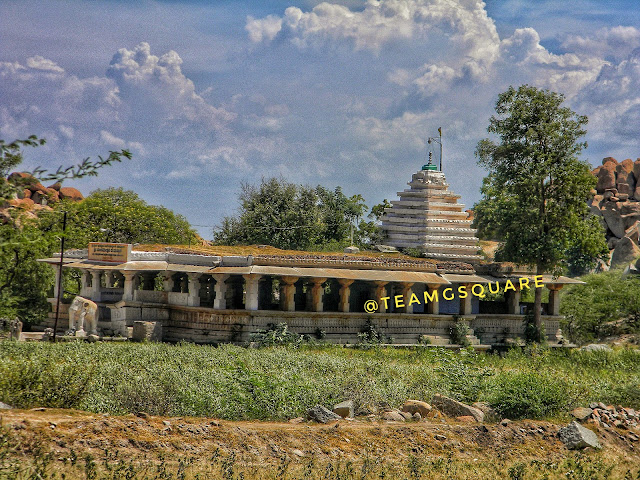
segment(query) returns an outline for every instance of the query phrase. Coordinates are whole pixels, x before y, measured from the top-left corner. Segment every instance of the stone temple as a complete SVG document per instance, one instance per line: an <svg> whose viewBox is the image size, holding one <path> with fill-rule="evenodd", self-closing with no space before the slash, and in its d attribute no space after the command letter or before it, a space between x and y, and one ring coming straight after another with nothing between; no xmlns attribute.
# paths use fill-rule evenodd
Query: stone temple
<svg viewBox="0 0 640 480"><path fill-rule="evenodd" d="M385 243L396 248L417 248L423 251L426 257L442 260L454 260L472 262L484 259L479 254L479 242L471 225L472 221L464 210L465 205L457 203L460 196L450 191L443 172L437 170L436 166L429 163L413 175L408 188L398 194L401 200L391 201L392 207L385 210L382 220L382 227L386 238Z"/></svg>

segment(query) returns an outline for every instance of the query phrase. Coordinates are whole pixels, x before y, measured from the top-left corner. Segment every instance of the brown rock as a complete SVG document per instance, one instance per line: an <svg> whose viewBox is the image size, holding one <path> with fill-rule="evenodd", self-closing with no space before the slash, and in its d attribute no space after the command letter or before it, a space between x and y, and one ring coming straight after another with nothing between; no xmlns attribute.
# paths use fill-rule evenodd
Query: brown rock
<svg viewBox="0 0 640 480"><path fill-rule="evenodd" d="M12 172L8 177L8 182L15 184L20 184L24 185L29 183L36 182L35 178L30 174L26 172Z"/></svg>
<svg viewBox="0 0 640 480"><path fill-rule="evenodd" d="M620 210L623 215L634 213L640 213L640 203L634 202L627 202L622 205Z"/></svg>
<svg viewBox="0 0 640 480"><path fill-rule="evenodd" d="M418 413L423 417L425 417L431 412L432 408L428 403L417 400L407 400L401 408L401 411L406 412L413 414Z"/></svg>
<svg viewBox="0 0 640 480"><path fill-rule="evenodd" d="M435 394L432 403L434 407L438 408L439 410L447 415L455 417L462 416L472 416L479 422L483 422L484 418L484 414L482 411L458 401L442 395Z"/></svg>
<svg viewBox="0 0 640 480"><path fill-rule="evenodd" d="M62 187L59 192L61 199L68 199L72 201L80 201L84 199L84 197L80 191L74 188L70 187Z"/></svg>
<svg viewBox="0 0 640 480"><path fill-rule="evenodd" d="M48 188L58 191L60 191L60 190L62 186L61 182L56 182L56 183L52 185L49 187Z"/></svg>
<svg viewBox="0 0 640 480"><path fill-rule="evenodd" d="M602 167L598 173L598 180L597 184L596 189L599 193L609 189L615 188L616 184L615 173L615 165L611 163L607 163Z"/></svg>
<svg viewBox="0 0 640 480"><path fill-rule="evenodd" d="M616 167L618 163L616 159L612 157L605 157L602 161L602 165L605 166L608 164L612 164Z"/></svg>
<svg viewBox="0 0 640 480"><path fill-rule="evenodd" d="M579 421L584 421L586 420L592 415L593 411L591 408L579 407L571 411L571 415Z"/></svg>
<svg viewBox="0 0 640 480"><path fill-rule="evenodd" d="M640 213L633 213L631 214L625 215L621 215L625 228L625 230L631 227L639 220L640 220Z"/></svg>
<svg viewBox="0 0 640 480"><path fill-rule="evenodd" d="M593 169L591 173L595 176L597 176L602 167L600 166L599 166L594 169Z"/></svg>
<svg viewBox="0 0 640 480"><path fill-rule="evenodd" d="M405 422L405 419L399 412L395 411L386 411L382 413L381 418L384 420L388 421Z"/></svg>
<svg viewBox="0 0 640 480"><path fill-rule="evenodd" d="M640 236L640 221L636 221L633 225L626 230L625 237L626 237L630 238L637 246L639 244Z"/></svg>
<svg viewBox="0 0 640 480"><path fill-rule="evenodd" d="M610 202L612 198L617 197L618 192L616 188L609 188L605 190L603 196L604 200L609 200Z"/></svg>
<svg viewBox="0 0 640 480"><path fill-rule="evenodd" d="M640 158L634 162L633 172L634 174L634 178L636 179L636 183L638 183L638 181L640 178Z"/></svg>
<svg viewBox="0 0 640 480"><path fill-rule="evenodd" d="M25 198L23 199L13 199L9 201L9 205L19 208L23 208L28 210L32 207L34 206L35 202L30 198Z"/></svg>
<svg viewBox="0 0 640 480"><path fill-rule="evenodd" d="M629 194L625 193L619 193L617 199L621 202L626 202L629 198Z"/></svg>
<svg viewBox="0 0 640 480"><path fill-rule="evenodd" d="M620 239L616 237L612 237L608 239L607 244L609 249L611 250L615 248Z"/></svg>
<svg viewBox="0 0 640 480"><path fill-rule="evenodd" d="M456 417L456 420L463 423L475 423L476 421L474 417L472 416L460 416Z"/></svg>
<svg viewBox="0 0 640 480"><path fill-rule="evenodd" d="M623 237L617 244L613 252L611 259L611 266L627 264L630 263L640 256L640 248L628 237Z"/></svg>
<svg viewBox="0 0 640 480"><path fill-rule="evenodd" d="M605 220L608 227L615 236L619 238L623 237L625 234L625 227L624 222L617 207L610 202L608 202L602 210L603 215Z"/></svg>

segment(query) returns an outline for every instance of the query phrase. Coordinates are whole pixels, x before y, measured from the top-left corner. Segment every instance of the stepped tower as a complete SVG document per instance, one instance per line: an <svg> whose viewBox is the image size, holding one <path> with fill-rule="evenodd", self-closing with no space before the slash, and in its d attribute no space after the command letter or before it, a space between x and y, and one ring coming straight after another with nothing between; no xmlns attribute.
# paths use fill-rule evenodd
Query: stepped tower
<svg viewBox="0 0 640 480"><path fill-rule="evenodd" d="M475 261L483 259L478 253L480 248L475 229L470 228L471 222L468 213L463 211L465 205L456 203L461 196L450 191L443 172L437 170L436 165L432 165L431 160L412 176L412 180L408 184L410 188L398 193L400 200L392 201L392 207L386 209L382 218L382 228L386 237L385 243L398 248L418 248L424 252L427 257L444 260Z"/></svg>

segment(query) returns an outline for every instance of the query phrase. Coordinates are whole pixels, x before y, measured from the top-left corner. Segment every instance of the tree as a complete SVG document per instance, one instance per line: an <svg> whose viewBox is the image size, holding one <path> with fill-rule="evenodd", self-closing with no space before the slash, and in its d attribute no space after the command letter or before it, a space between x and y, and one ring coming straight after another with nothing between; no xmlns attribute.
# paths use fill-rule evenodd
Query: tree
<svg viewBox="0 0 640 480"><path fill-rule="evenodd" d="M587 117L579 115L562 105L564 98L561 94L525 85L515 89L511 87L499 96L495 109L497 114L490 117L488 132L498 135L499 144L487 139L479 141L476 151L478 163L489 171L482 188L483 198L474 208L477 216L476 223L480 231L500 238L502 242L496 254L497 259L535 266L537 274L556 273L566 266L569 252L572 248L580 250L580 254L596 258L608 253L602 228L594 217L590 216L586 202L595 183L588 164L577 157L588 144L580 140L586 132ZM541 289L535 289L534 320L537 327L541 328Z"/></svg>
<svg viewBox="0 0 640 480"><path fill-rule="evenodd" d="M120 188L97 189L81 202L63 201L57 204L53 212L41 216L41 227L44 231L49 227L57 225L58 212L67 211L68 215L67 236L67 247L72 248L86 248L89 242L99 241L120 243L169 244L189 244L198 242L198 236L185 218L164 207L149 205L134 192Z"/></svg>
<svg viewBox="0 0 640 480"><path fill-rule="evenodd" d="M53 273L50 267L35 260L50 255L58 245L60 232L53 228L41 229L37 219L27 215L21 208L9 209L3 216L0 228L0 316L7 318L17 316L27 323L35 323L44 317L48 309L46 294L53 280ZM7 175L24 161L22 152L25 147L35 147L44 145L46 141L33 135L23 140L15 140L8 143L0 139L0 202L4 206L22 190L27 182L52 181L61 182L68 179L97 175L99 169L132 156L127 150L116 152L111 151L106 159L100 157L96 162L87 158L77 165L66 167L59 167L52 173L39 167L29 174L18 177L10 182L6 181Z"/></svg>
<svg viewBox="0 0 640 480"><path fill-rule="evenodd" d="M239 198L240 208L237 215L225 217L220 225L213 232L215 242L219 244L237 245L266 244L285 249L341 249L350 243L351 228L354 228L354 242L358 243L360 237L357 222L367 209L361 195L346 196L339 187L329 190L321 186L314 187L292 184L281 178L262 179L260 185L242 184Z"/></svg>

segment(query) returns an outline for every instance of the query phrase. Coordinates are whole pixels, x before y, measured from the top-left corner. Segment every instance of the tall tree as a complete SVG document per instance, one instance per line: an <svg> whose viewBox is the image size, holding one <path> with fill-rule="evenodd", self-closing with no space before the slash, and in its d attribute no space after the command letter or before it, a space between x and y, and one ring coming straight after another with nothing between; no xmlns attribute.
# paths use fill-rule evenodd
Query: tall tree
<svg viewBox="0 0 640 480"><path fill-rule="evenodd" d="M499 143L485 138L478 143L476 151L478 163L489 171L482 188L483 198L474 208L479 229L503 240L495 258L535 266L537 274L556 273L566 266L569 252L577 248L581 254L597 258L607 251L602 228L594 217L590 216L586 202L595 183L589 164L578 159L578 155L588 144L580 139L586 134L587 117L579 115L563 105L564 98L561 94L524 85L516 89L511 87L499 96L495 108L496 114L490 117L488 132L497 135ZM534 317L536 326L541 327L542 289L535 289Z"/></svg>

